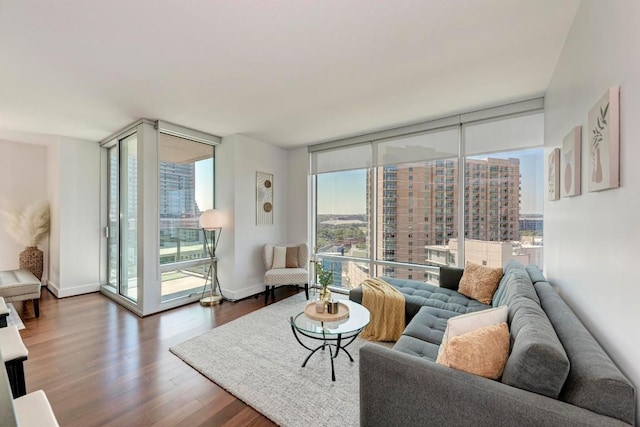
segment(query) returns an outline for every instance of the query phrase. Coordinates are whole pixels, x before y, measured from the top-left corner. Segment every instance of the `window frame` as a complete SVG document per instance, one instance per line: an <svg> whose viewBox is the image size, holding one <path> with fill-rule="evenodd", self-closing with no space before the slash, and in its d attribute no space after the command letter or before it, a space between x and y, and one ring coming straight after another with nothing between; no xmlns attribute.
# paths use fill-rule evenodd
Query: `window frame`
<svg viewBox="0 0 640 427"><path fill-rule="evenodd" d="M451 177L447 169L436 175L443 177L440 184L432 180L425 183L425 191L436 191L434 186L439 185L447 188L454 186L457 178L458 186L458 210L457 214L458 230L458 252L457 263L458 267L464 266L465 258L464 237L466 231L465 227L467 210L465 194L467 158L478 157L477 153L467 156L465 148L465 127L483 122L491 123L500 120L543 113L540 104L524 102L522 111L509 111L509 108L497 107L498 113L493 115L470 113L457 116L458 121L455 125L458 131L458 150L456 159L458 172L457 177ZM372 150L373 165L369 167L369 186L371 194L368 198L369 222L369 271L375 274L380 266L398 267L424 271L423 275L438 275L440 266L433 266L425 264L419 264L396 261L392 262L377 258L378 242L377 230L379 226L375 200L378 196L378 173L393 173L393 167L386 167L376 166L377 160L376 144L375 143L377 133L368 135ZM312 192L310 214L313 224L311 228L311 243L315 247L317 236L317 203L317 174L312 174L311 187ZM329 144L329 150L341 141L309 147L310 160L316 152L321 151ZM422 129L429 128L430 123L435 130L448 128L452 126L437 126L443 123L442 120L415 125ZM349 257L317 254L323 258L349 260ZM453 212L445 212L443 207L443 217L450 218ZM353 138L359 141L359 147L367 136ZM543 148L544 141L540 140L534 147ZM437 161L441 166L445 166L447 159ZM506 152L522 149L514 146L513 150L500 150ZM415 175L415 169L411 168L411 179ZM401 135L402 130L393 130ZM382 131L383 135L388 138L388 134ZM443 232L444 237L448 232Z"/></svg>

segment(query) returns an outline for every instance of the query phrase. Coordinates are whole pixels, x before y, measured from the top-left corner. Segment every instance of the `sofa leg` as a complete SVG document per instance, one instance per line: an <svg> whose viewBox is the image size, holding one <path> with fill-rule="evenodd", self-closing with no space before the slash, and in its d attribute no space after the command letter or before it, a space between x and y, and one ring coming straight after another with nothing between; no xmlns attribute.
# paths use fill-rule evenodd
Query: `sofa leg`
<svg viewBox="0 0 640 427"><path fill-rule="evenodd" d="M14 399L26 395L26 386L25 379L23 362L28 358L22 357L6 362L5 361L5 365L10 384L11 389Z"/></svg>
<svg viewBox="0 0 640 427"><path fill-rule="evenodd" d="M309 299L309 292L308 283L305 283L304 287L305 291L305 296L308 301Z"/></svg>
<svg viewBox="0 0 640 427"><path fill-rule="evenodd" d="M33 299L33 305L36 318L37 316L38 318L40 313L39 306L39 299Z"/></svg>

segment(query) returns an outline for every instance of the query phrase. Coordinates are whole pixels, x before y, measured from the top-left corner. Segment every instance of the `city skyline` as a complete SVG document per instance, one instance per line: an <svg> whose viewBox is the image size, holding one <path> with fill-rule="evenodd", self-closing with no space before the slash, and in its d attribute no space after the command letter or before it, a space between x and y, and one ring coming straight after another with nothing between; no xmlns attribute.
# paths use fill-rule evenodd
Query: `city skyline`
<svg viewBox="0 0 640 427"><path fill-rule="evenodd" d="M352 170L321 174L317 175L318 188L324 191L317 191L317 213L321 215L366 215L366 169ZM468 157L469 159L506 158L515 158L520 161L521 181L521 197L520 214L543 214L544 182L544 157L542 148L531 149L491 154L487 155Z"/></svg>

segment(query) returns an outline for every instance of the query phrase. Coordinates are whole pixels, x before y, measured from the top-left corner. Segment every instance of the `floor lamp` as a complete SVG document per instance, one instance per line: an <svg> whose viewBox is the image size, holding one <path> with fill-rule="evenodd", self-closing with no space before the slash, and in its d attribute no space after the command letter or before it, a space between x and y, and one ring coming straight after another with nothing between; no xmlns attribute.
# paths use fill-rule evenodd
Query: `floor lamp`
<svg viewBox="0 0 640 427"><path fill-rule="evenodd" d="M203 231L205 247L210 258L210 263L205 280L205 285L202 292L200 303L205 306L210 306L218 304L224 300L218 279L217 272L217 263L216 250L218 242L220 238L222 228L221 213L214 209L203 211L199 221ZM205 296L208 282L210 284L208 296ZM206 237L209 233L209 239Z"/></svg>

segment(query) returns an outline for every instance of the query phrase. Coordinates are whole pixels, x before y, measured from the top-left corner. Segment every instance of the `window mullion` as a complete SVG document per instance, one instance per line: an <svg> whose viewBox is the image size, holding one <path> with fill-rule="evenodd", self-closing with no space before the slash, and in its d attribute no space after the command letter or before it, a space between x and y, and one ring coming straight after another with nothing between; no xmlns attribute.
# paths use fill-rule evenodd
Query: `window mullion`
<svg viewBox="0 0 640 427"><path fill-rule="evenodd" d="M466 213L465 204L466 191L465 172L466 168L465 145L465 127L461 123L459 126L459 139L458 162L458 189L459 187L458 196L458 249L458 267L464 267L465 263L465 217Z"/></svg>

